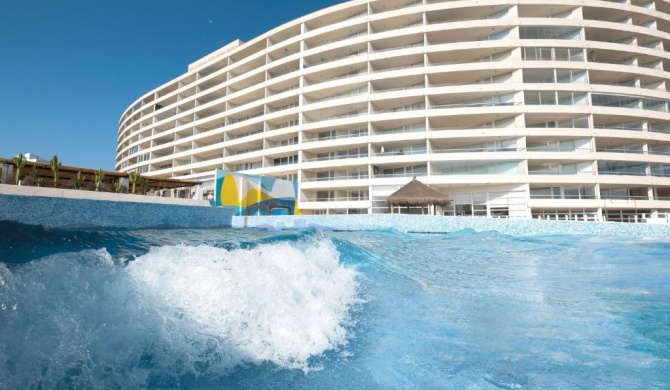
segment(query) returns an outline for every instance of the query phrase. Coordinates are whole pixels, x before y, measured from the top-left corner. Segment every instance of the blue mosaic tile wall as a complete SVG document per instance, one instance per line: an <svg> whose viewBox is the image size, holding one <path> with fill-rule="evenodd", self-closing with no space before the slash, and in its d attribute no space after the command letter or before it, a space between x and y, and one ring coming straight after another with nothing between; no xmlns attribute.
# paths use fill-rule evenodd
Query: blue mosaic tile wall
<svg viewBox="0 0 670 390"><path fill-rule="evenodd" d="M0 194L0 221L14 221L31 225L39 225L62 228L81 228L90 227L123 228L135 229L140 228L165 228L169 227L192 228L227 227L231 226L232 211L216 207L208 207L172 205L148 203L124 202L32 196L23 196Z"/></svg>
<svg viewBox="0 0 670 390"><path fill-rule="evenodd" d="M601 236L670 236L670 225L638 224L607 222L559 221L549 221L518 219L496 219L486 218L385 214L375 214L371 215L331 215L309 216L273 216L233 217L231 225L235 228L252 227L270 229L294 229L311 227L328 230L341 230L352 231L393 229L404 232L431 233L449 233L468 229L476 231L494 231L504 234L515 236L542 234L583 234Z"/></svg>

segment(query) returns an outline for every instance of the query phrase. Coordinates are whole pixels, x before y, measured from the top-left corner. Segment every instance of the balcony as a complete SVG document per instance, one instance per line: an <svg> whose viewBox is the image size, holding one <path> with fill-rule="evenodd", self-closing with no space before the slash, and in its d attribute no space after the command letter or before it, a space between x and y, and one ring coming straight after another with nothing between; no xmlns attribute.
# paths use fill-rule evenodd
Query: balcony
<svg viewBox="0 0 670 390"><path fill-rule="evenodd" d="M368 157L368 153L360 153L358 154L346 154L338 155L320 156L309 158L304 158L303 161L304 162L327 161L332 160L350 159Z"/></svg>
<svg viewBox="0 0 670 390"><path fill-rule="evenodd" d="M356 180L367 179L369 178L368 174L364 173L359 174L339 175L333 175L311 178L306 178L301 181L304 182L323 182L327 181L348 180Z"/></svg>
<svg viewBox="0 0 670 390"><path fill-rule="evenodd" d="M445 148L433 149L431 153L477 153L500 152L512 152L523 151L523 149L519 149L515 147L508 147L494 148L496 147L491 148L487 147L477 148L461 148L455 147L457 148Z"/></svg>

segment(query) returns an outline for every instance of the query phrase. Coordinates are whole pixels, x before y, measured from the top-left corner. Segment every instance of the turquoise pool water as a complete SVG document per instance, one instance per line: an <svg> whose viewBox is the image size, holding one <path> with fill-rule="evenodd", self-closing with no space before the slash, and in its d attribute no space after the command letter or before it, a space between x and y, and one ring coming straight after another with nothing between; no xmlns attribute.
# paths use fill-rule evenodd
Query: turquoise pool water
<svg viewBox="0 0 670 390"><path fill-rule="evenodd" d="M640 238L549 235L514 237L491 232L462 231L448 234L406 234L391 230L368 232L233 230L54 230L0 222L0 388L213 388L482 389L645 389L670 387L670 241L666 238Z"/></svg>

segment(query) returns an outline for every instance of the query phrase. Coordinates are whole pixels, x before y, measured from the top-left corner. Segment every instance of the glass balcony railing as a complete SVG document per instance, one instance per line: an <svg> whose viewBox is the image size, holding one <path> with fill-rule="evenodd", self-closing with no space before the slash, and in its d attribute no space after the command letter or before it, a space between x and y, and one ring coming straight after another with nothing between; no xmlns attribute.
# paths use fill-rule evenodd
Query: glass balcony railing
<svg viewBox="0 0 670 390"><path fill-rule="evenodd" d="M563 195L541 194L535 194L531 193L530 196L531 199L568 199L572 200L577 199L586 199L591 200L598 198L594 195L580 194L570 195Z"/></svg>
<svg viewBox="0 0 670 390"><path fill-rule="evenodd" d="M258 147L256 148L251 148L237 151L233 151L232 150L231 155L238 155L242 154L251 153L257 151L263 150L263 148L262 147Z"/></svg>
<svg viewBox="0 0 670 390"><path fill-rule="evenodd" d="M360 137L367 136L367 133L344 133L342 134L331 135L324 137L322 137L306 138L302 142L305 143L323 141L333 140L340 139L355 138Z"/></svg>
<svg viewBox="0 0 670 390"><path fill-rule="evenodd" d="M484 147L480 148L436 148L432 149L432 153L475 153L498 152L509 152L522 151L524 150L519 148L513 147L502 147L498 148L492 147Z"/></svg>
<svg viewBox="0 0 670 390"><path fill-rule="evenodd" d="M370 197L360 196L346 196L342 197L318 197L314 199L306 199L303 201L307 202L311 202L315 201L318 202L331 202L354 201L368 201Z"/></svg>
<svg viewBox="0 0 670 390"><path fill-rule="evenodd" d="M531 175L595 175L596 173L592 171L588 172L566 171L543 170L529 170L528 174Z"/></svg>
<svg viewBox="0 0 670 390"><path fill-rule="evenodd" d="M509 102L464 102L462 103L435 104L430 106L431 109L456 108L465 108L484 107L507 106L519 105L521 103Z"/></svg>
<svg viewBox="0 0 670 390"><path fill-rule="evenodd" d="M643 125L640 121L640 123L626 124L628 123L612 124L606 124L594 125L593 127L596 129L620 130L622 130L643 131Z"/></svg>
<svg viewBox="0 0 670 390"><path fill-rule="evenodd" d="M567 146L566 147L560 146L531 146L526 149L530 152L590 152L593 150L590 148L578 148Z"/></svg>
<svg viewBox="0 0 670 390"><path fill-rule="evenodd" d="M614 175L635 176L652 176L646 172L642 171L632 170L623 170L611 171L601 170L597 173L600 175Z"/></svg>
<svg viewBox="0 0 670 390"><path fill-rule="evenodd" d="M649 200L649 196L636 196L624 195L620 195L610 194L612 195L601 194L600 199L607 200Z"/></svg>
<svg viewBox="0 0 670 390"><path fill-rule="evenodd" d="M395 172L379 173L374 175L374 178L394 178L413 177L417 177L424 176L428 175L426 171L405 171L403 172Z"/></svg>
<svg viewBox="0 0 670 390"><path fill-rule="evenodd" d="M367 152L363 154L352 154L340 155L326 156L307 158L303 158L303 162L326 161L332 160L351 159L359 158L368 157L368 156Z"/></svg>
<svg viewBox="0 0 670 390"><path fill-rule="evenodd" d="M426 131L426 129L425 125L419 125L417 126L406 126L398 127L390 129L378 130L377 133L380 134L390 134L405 133L422 132Z"/></svg>
<svg viewBox="0 0 670 390"><path fill-rule="evenodd" d="M302 181L307 182L322 182L326 181L347 180L354 180L367 179L370 177L366 174L357 174L352 175L336 175L303 179Z"/></svg>
<svg viewBox="0 0 670 390"><path fill-rule="evenodd" d="M427 153L425 148L423 149L411 149L393 150L376 153L376 156L391 156L408 155L423 154Z"/></svg>
<svg viewBox="0 0 670 390"><path fill-rule="evenodd" d="M637 149L617 148L597 148L596 150L597 152L606 153L618 153L639 154L652 154L651 152L645 151L641 149Z"/></svg>

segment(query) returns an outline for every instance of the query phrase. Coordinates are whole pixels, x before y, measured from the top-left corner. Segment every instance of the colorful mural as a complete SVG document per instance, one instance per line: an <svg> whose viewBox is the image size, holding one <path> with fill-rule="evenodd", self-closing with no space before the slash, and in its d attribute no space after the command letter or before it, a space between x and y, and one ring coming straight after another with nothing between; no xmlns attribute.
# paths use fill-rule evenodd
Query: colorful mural
<svg viewBox="0 0 670 390"><path fill-rule="evenodd" d="M290 181L268 177L254 176L228 171L216 170L215 200L212 205L234 209L236 216L253 215L296 215L301 214L297 208L297 182Z"/></svg>

